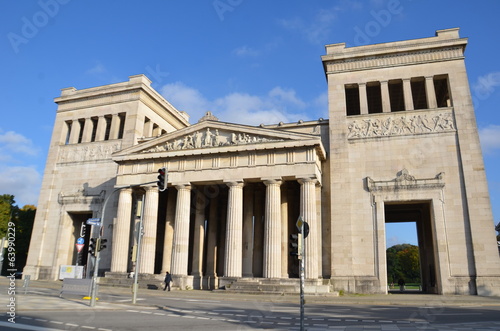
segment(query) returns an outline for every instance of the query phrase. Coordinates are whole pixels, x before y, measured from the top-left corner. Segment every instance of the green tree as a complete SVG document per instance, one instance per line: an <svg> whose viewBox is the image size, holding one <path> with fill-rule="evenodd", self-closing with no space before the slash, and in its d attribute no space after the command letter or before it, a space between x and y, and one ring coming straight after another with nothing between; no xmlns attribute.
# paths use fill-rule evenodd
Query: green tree
<svg viewBox="0 0 500 331"><path fill-rule="evenodd" d="M420 266L419 251L418 247L410 244L399 244L388 248L386 252L387 260L387 268L388 282L397 283L398 279L403 278L408 283L420 283Z"/></svg>
<svg viewBox="0 0 500 331"><path fill-rule="evenodd" d="M15 269L21 271L24 267L26 263L30 240L36 211L36 207L32 205L26 205L20 209L15 203L14 196L12 195L5 194L0 196L0 239L4 237L8 240L13 242L15 249ZM6 276L6 271L8 268L5 258L1 274ZM14 222L14 231L9 231L9 222Z"/></svg>

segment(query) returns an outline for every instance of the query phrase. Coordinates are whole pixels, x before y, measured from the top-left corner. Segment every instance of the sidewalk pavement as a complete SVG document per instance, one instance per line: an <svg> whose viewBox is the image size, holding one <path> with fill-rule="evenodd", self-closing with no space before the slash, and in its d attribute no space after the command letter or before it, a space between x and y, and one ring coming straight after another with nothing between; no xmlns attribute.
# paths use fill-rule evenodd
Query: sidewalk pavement
<svg viewBox="0 0 500 331"><path fill-rule="evenodd" d="M156 307L140 301L135 305L130 302L114 302L104 299L112 295L132 296L131 288L125 288L101 286L99 292L103 299L97 301L95 308L90 307L90 301L79 296L71 295L59 296L59 291L62 286L62 281L31 281L27 289L23 288L23 280L16 280L15 296L16 306L19 312L30 310L64 310L87 309L106 309L121 310L136 307L155 309ZM459 295L436 295L407 292L402 294L397 293L365 295L345 295L341 296L325 295L305 295L306 304L359 305L386 305L409 306L424 306L428 307L445 306L500 306L500 297L467 296ZM299 295L261 294L247 294L229 293L222 290L214 291L196 290L178 291L172 290L167 296L174 298L214 300L229 301L233 300L244 301L275 302L292 303L299 302ZM165 296L165 292L158 290L139 289L138 296ZM2 292L7 292L9 287L9 279L0 276L0 288L5 288ZM1 293L2 301L9 300L9 295L5 296Z"/></svg>

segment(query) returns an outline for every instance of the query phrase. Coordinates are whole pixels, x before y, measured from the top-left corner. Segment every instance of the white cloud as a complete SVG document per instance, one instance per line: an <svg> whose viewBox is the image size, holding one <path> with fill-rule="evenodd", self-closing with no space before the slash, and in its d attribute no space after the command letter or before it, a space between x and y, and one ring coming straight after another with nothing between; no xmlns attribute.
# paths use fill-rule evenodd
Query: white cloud
<svg viewBox="0 0 500 331"><path fill-rule="evenodd" d="M489 125L479 130L479 134L481 143L482 151L486 154L491 154L499 150L500 150L500 125Z"/></svg>
<svg viewBox="0 0 500 331"><path fill-rule="evenodd" d="M492 72L485 75L478 77L477 81L472 84L473 95L479 99L483 99L487 98L490 94L494 92L495 88L500 85L500 72Z"/></svg>
<svg viewBox="0 0 500 331"><path fill-rule="evenodd" d="M19 207L21 207L27 204L36 205L41 184L41 174L33 167L23 167L5 167L0 170L0 195L7 194L14 195L16 203Z"/></svg>
<svg viewBox="0 0 500 331"><path fill-rule="evenodd" d="M278 20L278 24L288 30L299 32L306 40L313 44L324 44L328 42L332 34L332 28L337 19L339 14L345 11L363 8L360 2L356 1L342 0L334 7L327 9L320 9L312 19L304 19L297 17L289 19L282 19Z"/></svg>
<svg viewBox="0 0 500 331"><path fill-rule="evenodd" d="M260 55L260 53L259 51L249 47L246 45L242 46L241 46L233 50L232 53L240 57L255 57Z"/></svg>
<svg viewBox="0 0 500 331"><path fill-rule="evenodd" d="M298 97L294 90L280 87L276 87L272 89L265 95L251 95L247 93L242 93L236 92L210 100L204 96L199 90L188 86L181 82L176 82L163 86L160 90L162 95L179 110L185 111L191 115L191 123L195 123L209 110L222 121L246 124L251 125L258 125L262 123L271 124L282 122L292 122L300 119L309 120L312 118L304 111L308 108L317 108L316 99L309 104Z"/></svg>
<svg viewBox="0 0 500 331"><path fill-rule="evenodd" d="M3 155L8 155L11 153L16 153L28 155L32 156L37 155L38 151L33 145L32 141L24 136L13 131L8 131L4 133L0 132L0 153Z"/></svg>

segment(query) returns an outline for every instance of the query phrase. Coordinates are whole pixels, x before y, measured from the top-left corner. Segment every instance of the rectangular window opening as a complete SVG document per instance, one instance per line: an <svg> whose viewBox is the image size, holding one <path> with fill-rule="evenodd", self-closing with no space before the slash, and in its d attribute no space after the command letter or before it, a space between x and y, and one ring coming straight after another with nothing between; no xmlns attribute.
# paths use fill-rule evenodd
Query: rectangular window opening
<svg viewBox="0 0 500 331"><path fill-rule="evenodd" d="M125 122L125 117L126 113L120 113L118 116L120 121L119 130L118 139L122 139L124 134Z"/></svg>
<svg viewBox="0 0 500 331"><path fill-rule="evenodd" d="M436 96L437 106L439 108L447 107L451 107L451 103L448 85L448 77L449 76L445 75L434 76L434 87Z"/></svg>
<svg viewBox="0 0 500 331"><path fill-rule="evenodd" d="M65 145L68 145L70 141L70 137L72 128L72 121L67 121L66 123L67 129L67 133L65 139Z"/></svg>
<svg viewBox="0 0 500 331"><path fill-rule="evenodd" d="M357 84L353 84L349 85L345 85L346 110L346 114L347 116L356 115L360 115L360 107L359 88Z"/></svg>
<svg viewBox="0 0 500 331"><path fill-rule="evenodd" d="M378 113L382 113L383 109L382 108L382 104L381 89L380 82L370 82L372 83L367 83L366 89L368 106L368 113L371 114Z"/></svg>
<svg viewBox="0 0 500 331"><path fill-rule="evenodd" d="M79 124L79 130L80 128L78 139L78 143L81 143L83 139L83 135L85 126L85 119L80 119L78 120Z"/></svg>
<svg viewBox="0 0 500 331"><path fill-rule="evenodd" d="M96 117L92 117L94 118L91 118L92 125L92 129L91 142L95 142L96 138L98 122L98 118Z"/></svg>
<svg viewBox="0 0 500 331"><path fill-rule="evenodd" d="M414 106L415 111L416 110L421 109L427 109L428 107L425 85L425 78L423 77L420 77L416 78L412 78L411 81L411 89Z"/></svg>
<svg viewBox="0 0 500 331"><path fill-rule="evenodd" d="M391 112L405 111L405 104L404 95L403 84L402 80L392 80L388 82L388 83L391 110Z"/></svg>
<svg viewBox="0 0 500 331"><path fill-rule="evenodd" d="M108 116L105 116L106 125L105 134L104 140L107 141L110 139L111 123L112 119L111 115L106 115Z"/></svg>

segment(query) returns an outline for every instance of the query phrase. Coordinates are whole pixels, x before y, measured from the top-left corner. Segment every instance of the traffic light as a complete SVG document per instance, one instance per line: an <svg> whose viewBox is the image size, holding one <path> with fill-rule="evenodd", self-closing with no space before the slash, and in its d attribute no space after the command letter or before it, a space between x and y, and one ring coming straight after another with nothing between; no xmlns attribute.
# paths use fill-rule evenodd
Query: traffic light
<svg viewBox="0 0 500 331"><path fill-rule="evenodd" d="M167 187L166 184L167 176L168 178L167 169L164 167L161 168L157 170L159 174L157 178L158 178L158 180L157 184L159 188L159 191L163 192L164 191L165 191Z"/></svg>
<svg viewBox="0 0 500 331"><path fill-rule="evenodd" d="M131 256L131 260L132 262L136 262L137 260L137 245L133 245L135 246L131 247L131 253L130 251Z"/></svg>
<svg viewBox="0 0 500 331"><path fill-rule="evenodd" d="M100 251L106 248L107 239L103 238L99 239L98 238L97 250Z"/></svg>
<svg viewBox="0 0 500 331"><path fill-rule="evenodd" d="M95 256L97 249L96 251L97 245L97 238L90 238L89 246L88 251L91 255Z"/></svg>
<svg viewBox="0 0 500 331"><path fill-rule="evenodd" d="M291 234L290 237L290 255L293 256L297 256L300 260L302 253L302 236L299 232L298 234Z"/></svg>

